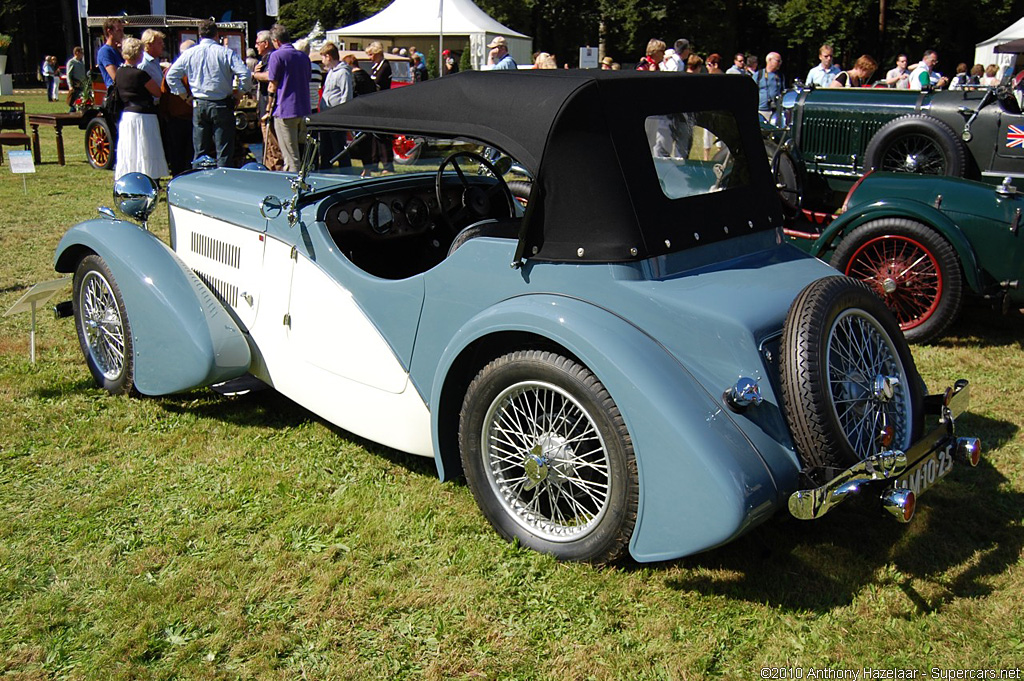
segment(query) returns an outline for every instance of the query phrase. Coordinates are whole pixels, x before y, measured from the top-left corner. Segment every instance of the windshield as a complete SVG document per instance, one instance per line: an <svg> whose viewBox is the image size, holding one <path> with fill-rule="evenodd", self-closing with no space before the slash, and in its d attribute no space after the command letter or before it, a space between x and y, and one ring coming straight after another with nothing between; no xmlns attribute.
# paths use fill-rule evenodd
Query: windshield
<svg viewBox="0 0 1024 681"><path fill-rule="evenodd" d="M750 181L748 164L741 145L736 121L731 113L726 111L709 111L705 112L688 112L647 117L645 124L648 142L661 190L670 200L725 190L748 185Z"/></svg>

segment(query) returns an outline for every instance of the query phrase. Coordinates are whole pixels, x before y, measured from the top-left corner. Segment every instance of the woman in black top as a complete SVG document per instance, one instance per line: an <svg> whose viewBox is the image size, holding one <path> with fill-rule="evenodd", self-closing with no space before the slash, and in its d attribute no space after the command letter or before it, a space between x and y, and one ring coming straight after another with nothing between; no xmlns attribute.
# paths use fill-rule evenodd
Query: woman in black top
<svg viewBox="0 0 1024 681"><path fill-rule="evenodd" d="M859 87L866 86L877 68L877 62L869 55L865 54L858 58L854 65L850 70L842 72L836 76L828 87Z"/></svg>
<svg viewBox="0 0 1024 681"><path fill-rule="evenodd" d="M114 86L124 106L118 126L118 138L116 154L115 180L129 172L141 172L155 179L169 175L161 138L156 104L160 96L160 84L156 82L144 71L138 67L142 60L143 45L140 40L129 37L122 41L122 56L126 63L116 70Z"/></svg>

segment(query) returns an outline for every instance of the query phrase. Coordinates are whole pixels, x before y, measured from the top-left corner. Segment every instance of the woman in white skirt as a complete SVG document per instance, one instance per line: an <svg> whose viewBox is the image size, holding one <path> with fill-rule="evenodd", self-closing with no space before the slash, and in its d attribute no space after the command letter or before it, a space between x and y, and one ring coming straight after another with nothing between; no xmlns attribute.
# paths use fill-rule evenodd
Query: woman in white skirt
<svg viewBox="0 0 1024 681"><path fill-rule="evenodd" d="M141 172L154 179L170 175L161 139L156 102L160 96L160 84L152 79L145 71L138 67L142 60L143 44L137 38L125 37L122 43L121 52L125 62L115 73L115 86L124 105L118 128L118 138L116 152L115 180L130 172Z"/></svg>

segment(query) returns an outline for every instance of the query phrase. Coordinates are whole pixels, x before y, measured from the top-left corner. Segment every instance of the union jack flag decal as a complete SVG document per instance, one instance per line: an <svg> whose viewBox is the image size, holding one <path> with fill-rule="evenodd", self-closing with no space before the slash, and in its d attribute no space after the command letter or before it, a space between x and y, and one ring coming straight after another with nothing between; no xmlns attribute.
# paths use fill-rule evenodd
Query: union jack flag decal
<svg viewBox="0 0 1024 681"><path fill-rule="evenodd" d="M1024 127L1013 125L1009 125L1007 131L1006 148L1024 148Z"/></svg>

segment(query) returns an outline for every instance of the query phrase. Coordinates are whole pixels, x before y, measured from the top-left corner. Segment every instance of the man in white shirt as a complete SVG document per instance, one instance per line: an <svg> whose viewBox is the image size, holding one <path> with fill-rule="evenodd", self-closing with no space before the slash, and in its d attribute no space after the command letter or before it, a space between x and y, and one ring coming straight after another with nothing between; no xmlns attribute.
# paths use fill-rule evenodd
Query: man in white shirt
<svg viewBox="0 0 1024 681"><path fill-rule="evenodd" d="M932 81L932 71L939 61L936 50L927 50L924 55L922 60L911 73L909 78L911 90L922 90L933 86L937 89L945 87L948 83L948 78L944 77L940 77L934 84Z"/></svg>
<svg viewBox="0 0 1024 681"><path fill-rule="evenodd" d="M806 86L823 87L828 87L841 70L838 66L834 64L834 51L832 46L824 43L819 49L819 56L820 64L810 69L807 75L806 82Z"/></svg>
<svg viewBox="0 0 1024 681"><path fill-rule="evenodd" d="M675 41L672 49L666 51L665 57L661 65L661 70L666 71L685 72L687 61L691 53L689 40L681 38Z"/></svg>
<svg viewBox="0 0 1024 681"><path fill-rule="evenodd" d="M900 54L897 58L896 67L888 71L886 75L885 82L890 88L905 89L910 89L910 72L907 67L908 63L908 57L904 54Z"/></svg>

